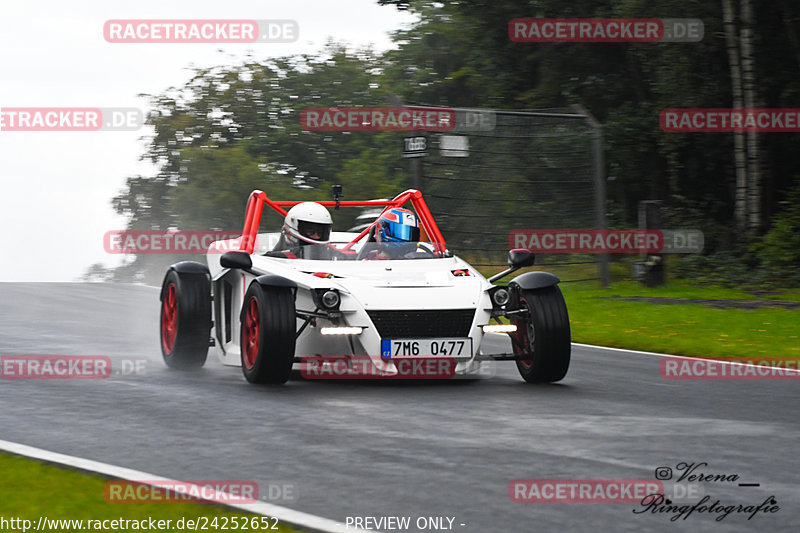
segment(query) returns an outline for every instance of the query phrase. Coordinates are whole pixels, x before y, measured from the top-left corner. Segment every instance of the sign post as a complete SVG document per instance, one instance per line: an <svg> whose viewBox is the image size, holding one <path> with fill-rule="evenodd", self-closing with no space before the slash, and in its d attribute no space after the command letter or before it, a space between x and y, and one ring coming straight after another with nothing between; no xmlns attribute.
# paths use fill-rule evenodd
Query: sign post
<svg viewBox="0 0 800 533"><path fill-rule="evenodd" d="M403 138L403 158L410 158L410 165L413 178L413 187L418 190L421 189L422 173L422 157L428 156L428 138L425 136L414 136Z"/></svg>

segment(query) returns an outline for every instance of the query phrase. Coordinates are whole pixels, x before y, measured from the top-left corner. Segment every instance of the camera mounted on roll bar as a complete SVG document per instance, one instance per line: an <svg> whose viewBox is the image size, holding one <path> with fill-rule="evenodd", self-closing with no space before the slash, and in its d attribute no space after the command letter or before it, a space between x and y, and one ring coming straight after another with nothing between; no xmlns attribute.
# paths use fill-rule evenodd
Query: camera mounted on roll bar
<svg viewBox="0 0 800 533"><path fill-rule="evenodd" d="M333 200L337 202L335 208L337 211L340 207L340 199L343 198L343 185L332 185L332 190Z"/></svg>

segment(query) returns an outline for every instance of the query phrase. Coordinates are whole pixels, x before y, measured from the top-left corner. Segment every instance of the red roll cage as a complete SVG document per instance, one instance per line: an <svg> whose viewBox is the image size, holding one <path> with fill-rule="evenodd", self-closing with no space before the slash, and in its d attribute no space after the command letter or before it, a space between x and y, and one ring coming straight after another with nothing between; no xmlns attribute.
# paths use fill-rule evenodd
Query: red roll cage
<svg viewBox="0 0 800 533"><path fill-rule="evenodd" d="M352 201L340 200L316 201L320 205L327 207L343 206L348 207L384 207L381 215L389 209L401 207L407 203L411 203L428 238L438 254L443 255L446 250L446 243L433 217L419 190L410 189L401 193L391 200L356 200ZM285 217L287 213L283 208L294 206L304 201L275 201L267 197L266 193L260 190L254 190L250 195L247 205L240 250L253 254L264 206L267 205ZM348 250L369 233L370 229L377 223L380 215L373 222L342 249Z"/></svg>

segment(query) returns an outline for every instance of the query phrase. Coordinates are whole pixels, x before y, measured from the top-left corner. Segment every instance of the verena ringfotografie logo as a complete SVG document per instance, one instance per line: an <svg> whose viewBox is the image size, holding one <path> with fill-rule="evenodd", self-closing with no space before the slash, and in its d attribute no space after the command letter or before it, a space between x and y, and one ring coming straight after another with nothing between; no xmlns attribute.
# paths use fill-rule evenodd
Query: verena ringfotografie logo
<svg viewBox="0 0 800 533"><path fill-rule="evenodd" d="M719 133L753 131L762 132L800 132L800 108L697 108L686 109L670 108L663 110L660 114L660 128L666 132L692 132Z"/></svg>
<svg viewBox="0 0 800 533"><path fill-rule="evenodd" d="M704 240L702 232L695 230L646 230L634 229L612 230L577 229L520 229L509 232L509 248L523 248L540 253L697 253L703 250Z"/></svg>
<svg viewBox="0 0 800 533"><path fill-rule="evenodd" d="M109 378L112 374L112 366L111 359L107 356L77 356L55 355L44 356L22 355L6 355L0 357L0 378L5 379L102 379Z"/></svg>
<svg viewBox="0 0 800 533"><path fill-rule="evenodd" d="M234 250L241 250L241 231L203 230L112 230L104 234L103 242L105 251L110 254L196 254L217 253L221 254Z"/></svg>
<svg viewBox="0 0 800 533"><path fill-rule="evenodd" d="M664 493L663 484L657 480L593 479L582 480L572 479L532 479L524 480L518 479L511 482L508 488L509 497L513 503L627 503L639 502L649 496Z"/></svg>
<svg viewBox="0 0 800 533"><path fill-rule="evenodd" d="M710 472L705 468L710 465L706 462L693 462L681 461L676 464L674 469L669 466L662 466L655 469L656 480L672 480L674 471L680 472L672 488L684 487L671 494L661 493L649 495L642 499L638 508L633 509L633 513L640 515L646 514L668 516L670 521L686 520L696 512L698 516L703 514L714 516L715 522L720 522L733 514L743 516L749 521L762 514L772 514L780 511L775 494L763 499L763 495L754 497L748 494L746 503L738 502L734 504L726 503L709 495L703 495L705 486L714 487L727 486L731 488L738 487L759 487L761 483L741 482L739 474L727 472ZM686 504L678 504L677 499L685 500ZM688 492L695 492L694 496Z"/></svg>
<svg viewBox="0 0 800 533"><path fill-rule="evenodd" d="M668 19L646 18L639 19L627 18L574 18L570 19L552 18L520 18L511 20L508 24L508 34L511 41L520 42L553 43L570 42L590 43L621 42L643 43L648 42L697 42L702 40L704 35L704 25L700 19Z"/></svg>
<svg viewBox="0 0 800 533"><path fill-rule="evenodd" d="M446 357L423 357L398 359L394 362L394 371L388 370L392 365L386 364L387 371L379 370L368 356L311 356L302 358L300 365L301 375L306 379L368 379L372 380L397 379L449 379L455 376L456 361L452 358Z"/></svg>
<svg viewBox="0 0 800 533"><path fill-rule="evenodd" d="M144 124L144 114L140 109L134 108L62 107L10 107L2 106L0 110L0 131L37 131L134 131L140 129Z"/></svg>
<svg viewBox="0 0 800 533"><path fill-rule="evenodd" d="M162 19L129 19L125 20L107 20L103 27L103 36L108 43L289 43L297 41L299 37L299 24L293 20L256 20L246 19L236 20L214 19L195 20L181 19L172 20Z"/></svg>
<svg viewBox="0 0 800 533"><path fill-rule="evenodd" d="M209 502L227 504L244 504L257 503L259 499L259 486L253 481L244 481L240 480L226 481L219 480L211 481L195 481L150 480L137 482L113 480L106 482L104 489L104 497L106 502L113 504L180 504L202 502Z"/></svg>
<svg viewBox="0 0 800 533"><path fill-rule="evenodd" d="M659 367L661 377L666 380L800 380L800 366L797 360L749 360L727 361L681 357L674 356L662 358Z"/></svg>
<svg viewBox="0 0 800 533"><path fill-rule="evenodd" d="M445 108L413 107L383 108L355 107L331 107L329 108L306 108L301 111L301 128L307 131L450 131L456 127L456 113L453 109Z"/></svg>

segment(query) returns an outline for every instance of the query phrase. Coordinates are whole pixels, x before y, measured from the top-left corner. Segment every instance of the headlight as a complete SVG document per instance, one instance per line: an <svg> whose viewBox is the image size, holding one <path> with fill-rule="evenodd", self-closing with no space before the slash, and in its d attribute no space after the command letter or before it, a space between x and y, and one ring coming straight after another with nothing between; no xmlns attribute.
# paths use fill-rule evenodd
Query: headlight
<svg viewBox="0 0 800 533"><path fill-rule="evenodd" d="M508 303L510 299L510 295L508 290L504 288L499 288L494 290L492 294L492 300L495 306L499 307L503 307Z"/></svg>
<svg viewBox="0 0 800 533"><path fill-rule="evenodd" d="M363 328L361 327L355 327L340 326L336 327L321 327L319 332L323 335L361 335Z"/></svg>
<svg viewBox="0 0 800 533"><path fill-rule="evenodd" d="M517 326L512 324L498 324L494 325L486 325L482 326L483 333L513 333L517 331Z"/></svg>
<svg viewBox="0 0 800 533"><path fill-rule="evenodd" d="M339 305L340 301L340 297L337 292L332 290L328 290L322 295L321 299L323 306L329 309L335 309Z"/></svg>

